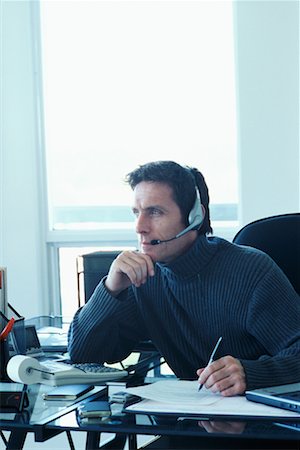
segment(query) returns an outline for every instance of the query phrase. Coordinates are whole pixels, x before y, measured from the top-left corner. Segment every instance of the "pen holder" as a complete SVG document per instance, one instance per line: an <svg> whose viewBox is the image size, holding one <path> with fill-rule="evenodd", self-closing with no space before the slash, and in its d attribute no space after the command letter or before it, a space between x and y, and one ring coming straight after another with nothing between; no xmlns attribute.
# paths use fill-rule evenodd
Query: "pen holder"
<svg viewBox="0 0 300 450"><path fill-rule="evenodd" d="M11 306L12 305L8 304L9 308L12 310L14 319L13 327L9 333L8 339L9 343L7 344L9 348L9 356L13 356L15 354L26 354L26 343L25 324L24 317L19 315ZM8 324L9 320L0 310L0 318L1 324L0 329L2 329Z"/></svg>
<svg viewBox="0 0 300 450"><path fill-rule="evenodd" d="M9 358L9 347L8 340L4 339L0 341L0 380L3 381L10 381L10 380L7 374L6 369Z"/></svg>

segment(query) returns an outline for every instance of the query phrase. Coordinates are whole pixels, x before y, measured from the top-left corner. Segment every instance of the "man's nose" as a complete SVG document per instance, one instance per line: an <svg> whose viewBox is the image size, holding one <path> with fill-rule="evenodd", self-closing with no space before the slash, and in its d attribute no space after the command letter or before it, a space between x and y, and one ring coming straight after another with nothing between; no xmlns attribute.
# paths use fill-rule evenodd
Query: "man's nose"
<svg viewBox="0 0 300 450"><path fill-rule="evenodd" d="M149 231L149 221L147 218L146 214L140 213L136 220L135 229L136 227L136 233L141 234Z"/></svg>

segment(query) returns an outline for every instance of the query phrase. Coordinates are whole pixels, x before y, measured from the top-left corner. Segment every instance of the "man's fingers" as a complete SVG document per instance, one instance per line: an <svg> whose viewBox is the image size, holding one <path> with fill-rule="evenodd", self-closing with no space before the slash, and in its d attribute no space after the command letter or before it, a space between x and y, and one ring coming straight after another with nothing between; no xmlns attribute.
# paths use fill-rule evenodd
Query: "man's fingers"
<svg viewBox="0 0 300 450"><path fill-rule="evenodd" d="M116 264L116 269L121 272L127 275L133 285L137 286L137 287L146 282L147 278L154 273L154 268L153 263L150 257L141 253L126 251L117 257Z"/></svg>
<svg viewBox="0 0 300 450"><path fill-rule="evenodd" d="M244 369L239 360L230 356L226 356L215 361L201 372L199 378L199 382L205 385L205 387L213 392L220 392L222 395L227 396L242 394L245 392L246 386Z"/></svg>
<svg viewBox="0 0 300 450"><path fill-rule="evenodd" d="M197 370L197 374L199 375L199 381L201 384L205 384L206 387L210 387L207 385L209 377L210 379L212 376L214 381L217 381L216 377L218 377L217 373L226 366L224 362L222 357L208 366L204 368L200 369Z"/></svg>
<svg viewBox="0 0 300 450"><path fill-rule="evenodd" d="M148 277L154 275L154 265L152 259L148 255L140 253L136 251L124 251L114 260L111 266L105 283L106 287L111 294L111 295L116 296L122 291L132 285L138 287L145 283Z"/></svg>
<svg viewBox="0 0 300 450"><path fill-rule="evenodd" d="M201 368L196 371L196 372L198 376L199 378L201 374L204 370L204 368Z"/></svg>

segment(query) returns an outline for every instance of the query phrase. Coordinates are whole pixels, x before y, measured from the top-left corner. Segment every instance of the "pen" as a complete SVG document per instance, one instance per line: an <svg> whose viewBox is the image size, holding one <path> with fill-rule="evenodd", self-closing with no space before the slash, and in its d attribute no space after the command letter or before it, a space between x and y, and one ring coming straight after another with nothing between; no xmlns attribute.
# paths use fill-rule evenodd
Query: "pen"
<svg viewBox="0 0 300 450"><path fill-rule="evenodd" d="M217 350L222 339L222 337L220 337L217 342L215 346L209 359L208 363L206 367L208 367L213 361L214 356ZM202 389L203 385L204 384L200 384L198 390L199 392Z"/></svg>

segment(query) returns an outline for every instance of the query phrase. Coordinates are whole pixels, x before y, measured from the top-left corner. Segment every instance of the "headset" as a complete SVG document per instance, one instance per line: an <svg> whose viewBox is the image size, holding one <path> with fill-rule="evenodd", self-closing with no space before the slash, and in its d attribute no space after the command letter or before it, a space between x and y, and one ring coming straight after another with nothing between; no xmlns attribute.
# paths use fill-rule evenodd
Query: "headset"
<svg viewBox="0 0 300 450"><path fill-rule="evenodd" d="M190 212L188 217L188 221L189 225L175 236L169 239L165 240L151 240L150 243L152 245L156 245L174 240L184 235L190 231L199 229L201 224L203 223L204 217L202 206L201 198L199 189L196 183L195 177L192 170L188 169L192 173L195 183L196 198L193 206Z"/></svg>

